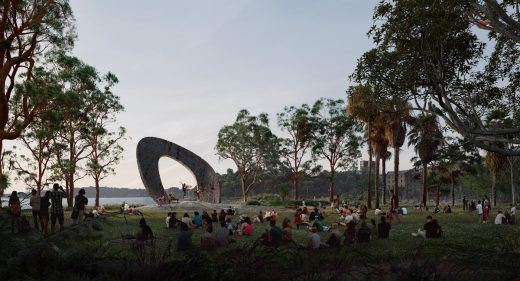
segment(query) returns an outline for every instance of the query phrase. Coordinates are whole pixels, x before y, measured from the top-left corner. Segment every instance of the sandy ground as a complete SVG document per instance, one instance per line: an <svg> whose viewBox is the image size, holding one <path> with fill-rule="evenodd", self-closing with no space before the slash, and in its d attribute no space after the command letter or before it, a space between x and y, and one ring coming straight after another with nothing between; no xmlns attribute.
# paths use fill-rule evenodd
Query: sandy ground
<svg viewBox="0 0 520 281"><path fill-rule="evenodd" d="M206 202L196 201L181 201L178 203L160 205L156 204L147 205L137 208L138 209L143 212L157 212L180 211L198 211L200 212L205 210L208 211L217 210L218 213L221 209L227 210L230 206L234 209L238 211L238 214L245 212L256 212L270 210L274 210L278 212L290 210L282 206L251 206L239 204L215 204Z"/></svg>

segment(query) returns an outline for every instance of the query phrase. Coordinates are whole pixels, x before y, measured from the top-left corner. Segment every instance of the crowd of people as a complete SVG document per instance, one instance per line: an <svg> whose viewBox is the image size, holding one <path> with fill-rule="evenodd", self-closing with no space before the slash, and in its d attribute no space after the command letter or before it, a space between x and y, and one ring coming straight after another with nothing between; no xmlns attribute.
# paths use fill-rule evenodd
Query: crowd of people
<svg viewBox="0 0 520 281"><path fill-rule="evenodd" d="M373 220L368 217L368 208L363 205L348 206L345 202L339 203L337 198L329 209L318 204L314 207L308 206L304 203L294 211L292 218L282 218L276 210L261 211L250 218L247 214L238 215L237 210L230 207L226 209L190 213L186 212L179 217L176 212L168 212L165 222L165 226L176 231L176 250L185 252L192 247L192 234L199 229L203 232L200 236L201 248L210 250L235 242L234 237L254 235L254 229L266 223L270 226L257 239L263 245L275 247L289 243L308 249L332 248L355 243L367 243L373 239L389 239L393 222L401 223L401 216L409 212L404 208L394 208L394 202L392 198L390 207L386 212L376 207ZM47 236L50 221L50 234L55 233L57 223L60 231L64 229L64 211L61 200L66 196L65 190L58 184L54 184L52 189L40 196L36 190L32 190L30 204L34 227ZM98 207L87 214L86 209L88 202L84 189L80 189L75 197L71 217L74 224L80 223L88 216L102 216L105 211L103 207ZM9 206L12 218L11 229L20 232L28 231L30 225L21 215L21 203L17 193L14 190L9 199ZM478 200L474 207L464 196L463 203L463 210L474 210L477 215L479 223L488 223L491 207L489 198L485 195L482 201ZM438 238L443 236L443 230L439 222L428 214L425 224L415 232L411 236L427 238ZM141 246L157 238L143 216L139 221L139 228L135 236L136 243ZM511 210L504 212L498 209L494 224L514 224L516 220L516 207L511 204ZM296 243L293 238L293 227L307 232L307 237L304 243ZM120 210L126 214L143 214L123 201ZM451 207L447 204L443 209L443 213L451 213Z"/></svg>
<svg viewBox="0 0 520 281"><path fill-rule="evenodd" d="M32 216L35 229L40 230L45 235L49 235L49 221L50 223L50 234L54 234L58 223L60 231L64 230L64 223L65 219L62 201L66 197L66 193L62 186L58 184L54 184L52 190L45 191L42 196L33 188L31 192L29 202L31 209ZM84 189L80 189L74 198L74 202L71 214L72 224L78 224L88 217L104 216L105 210L103 206L98 206L87 214L86 209L88 202ZM30 231L30 224L25 218L21 216L21 201L16 191L12 191L8 204L12 219L11 228L12 233L16 232L21 233Z"/></svg>

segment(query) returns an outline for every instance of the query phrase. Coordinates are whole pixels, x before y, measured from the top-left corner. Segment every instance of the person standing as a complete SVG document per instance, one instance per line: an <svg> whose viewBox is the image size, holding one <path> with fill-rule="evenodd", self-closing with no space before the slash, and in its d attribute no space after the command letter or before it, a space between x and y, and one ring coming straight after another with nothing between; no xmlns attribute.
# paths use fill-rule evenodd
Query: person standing
<svg viewBox="0 0 520 281"><path fill-rule="evenodd" d="M20 224L21 208L21 204L18 196L16 191L13 191L10 197L8 202L9 208L11 215L12 220L11 221L11 232L14 233L14 226L16 222L17 227L17 231L20 232Z"/></svg>
<svg viewBox="0 0 520 281"><path fill-rule="evenodd" d="M40 201L41 199L39 195L35 189L32 189L31 194L30 201L30 205L32 208L32 213L34 224L36 229L39 230L39 222L40 216L39 218L40 210Z"/></svg>
<svg viewBox="0 0 520 281"><path fill-rule="evenodd" d="M390 190L391 196L390 202L391 204L391 209L393 210L397 209L398 205L397 207L397 198L393 189Z"/></svg>
<svg viewBox="0 0 520 281"><path fill-rule="evenodd" d="M77 224L82 222L84 218L85 208L88 203L88 200L85 195L85 191L83 188L79 190L78 195L76 195L75 200L74 208L73 212L77 212L77 213L74 219L73 217L74 223L75 224Z"/></svg>
<svg viewBox="0 0 520 281"><path fill-rule="evenodd" d="M60 226L60 231L64 230L64 218L62 201L65 196L65 190L59 184L55 183L53 186L53 190L50 194L51 204L52 202L51 208L51 212L50 216L51 222L51 234L55 234L55 227L57 220Z"/></svg>
<svg viewBox="0 0 520 281"><path fill-rule="evenodd" d="M478 201L476 206L476 210L478 217L478 223L481 224L483 220L483 210L482 206L481 201Z"/></svg>
<svg viewBox="0 0 520 281"><path fill-rule="evenodd" d="M50 201L49 203L50 197L50 191L47 191L44 196L40 198L40 211L39 215L42 232L45 236L48 234L49 211Z"/></svg>
<svg viewBox="0 0 520 281"><path fill-rule="evenodd" d="M490 202L487 196L487 195L484 196L483 205L483 223L487 223L489 217L490 209Z"/></svg>
<svg viewBox="0 0 520 281"><path fill-rule="evenodd" d="M467 196L463 196L463 201L462 199L463 203L463 211L466 211L468 208L468 201L466 197Z"/></svg>
<svg viewBox="0 0 520 281"><path fill-rule="evenodd" d="M515 224L516 222L516 207L512 204L510 204L511 208L511 224Z"/></svg>

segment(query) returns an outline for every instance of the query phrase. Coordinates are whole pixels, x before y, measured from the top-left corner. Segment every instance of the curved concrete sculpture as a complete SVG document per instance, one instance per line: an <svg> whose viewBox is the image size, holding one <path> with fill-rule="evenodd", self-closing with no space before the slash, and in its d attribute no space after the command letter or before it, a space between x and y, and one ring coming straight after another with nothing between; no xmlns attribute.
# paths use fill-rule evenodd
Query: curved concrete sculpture
<svg viewBox="0 0 520 281"><path fill-rule="evenodd" d="M164 188L160 177L158 164L161 157L168 157L180 163L190 171L191 171L195 178L198 186L201 188L200 200L213 203L220 203L220 191L218 177L211 166L207 162L197 155L190 151L176 144L159 138L151 137L147 137L140 140L137 146L137 159L140 175L144 185L151 197L155 200L165 194Z"/></svg>

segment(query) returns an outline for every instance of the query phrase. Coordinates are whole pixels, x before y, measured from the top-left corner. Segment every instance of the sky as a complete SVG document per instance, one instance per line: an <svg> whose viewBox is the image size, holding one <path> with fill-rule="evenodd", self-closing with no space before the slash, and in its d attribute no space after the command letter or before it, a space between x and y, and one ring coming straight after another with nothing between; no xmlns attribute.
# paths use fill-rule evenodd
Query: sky
<svg viewBox="0 0 520 281"><path fill-rule="evenodd" d="M229 168L236 169L232 161L220 161L214 151L219 128L233 123L239 110L246 108L254 115L264 112L269 114L273 131L282 136L276 125L276 116L285 106L311 104L321 97L346 99L346 88L352 84L348 79L361 55L373 46L366 33L372 23L372 11L379 0L256 0L189 0L156 0L152 1L130 0L70 0L76 20L78 38L72 53L102 73L114 72L120 81L112 91L119 96L126 110L118 118L120 124L127 128L129 139L122 144L125 148L124 159L116 168L117 174L102 180L102 186L143 188L137 167L135 149L140 139L149 136L162 138L187 148L205 159L219 173L224 173ZM195 185L195 180L189 171L174 160L162 157L159 166L164 187L179 186L180 181ZM401 168L411 169L409 161L413 151L406 149L401 155ZM92 186L93 180L86 178L79 181L76 186Z"/></svg>

